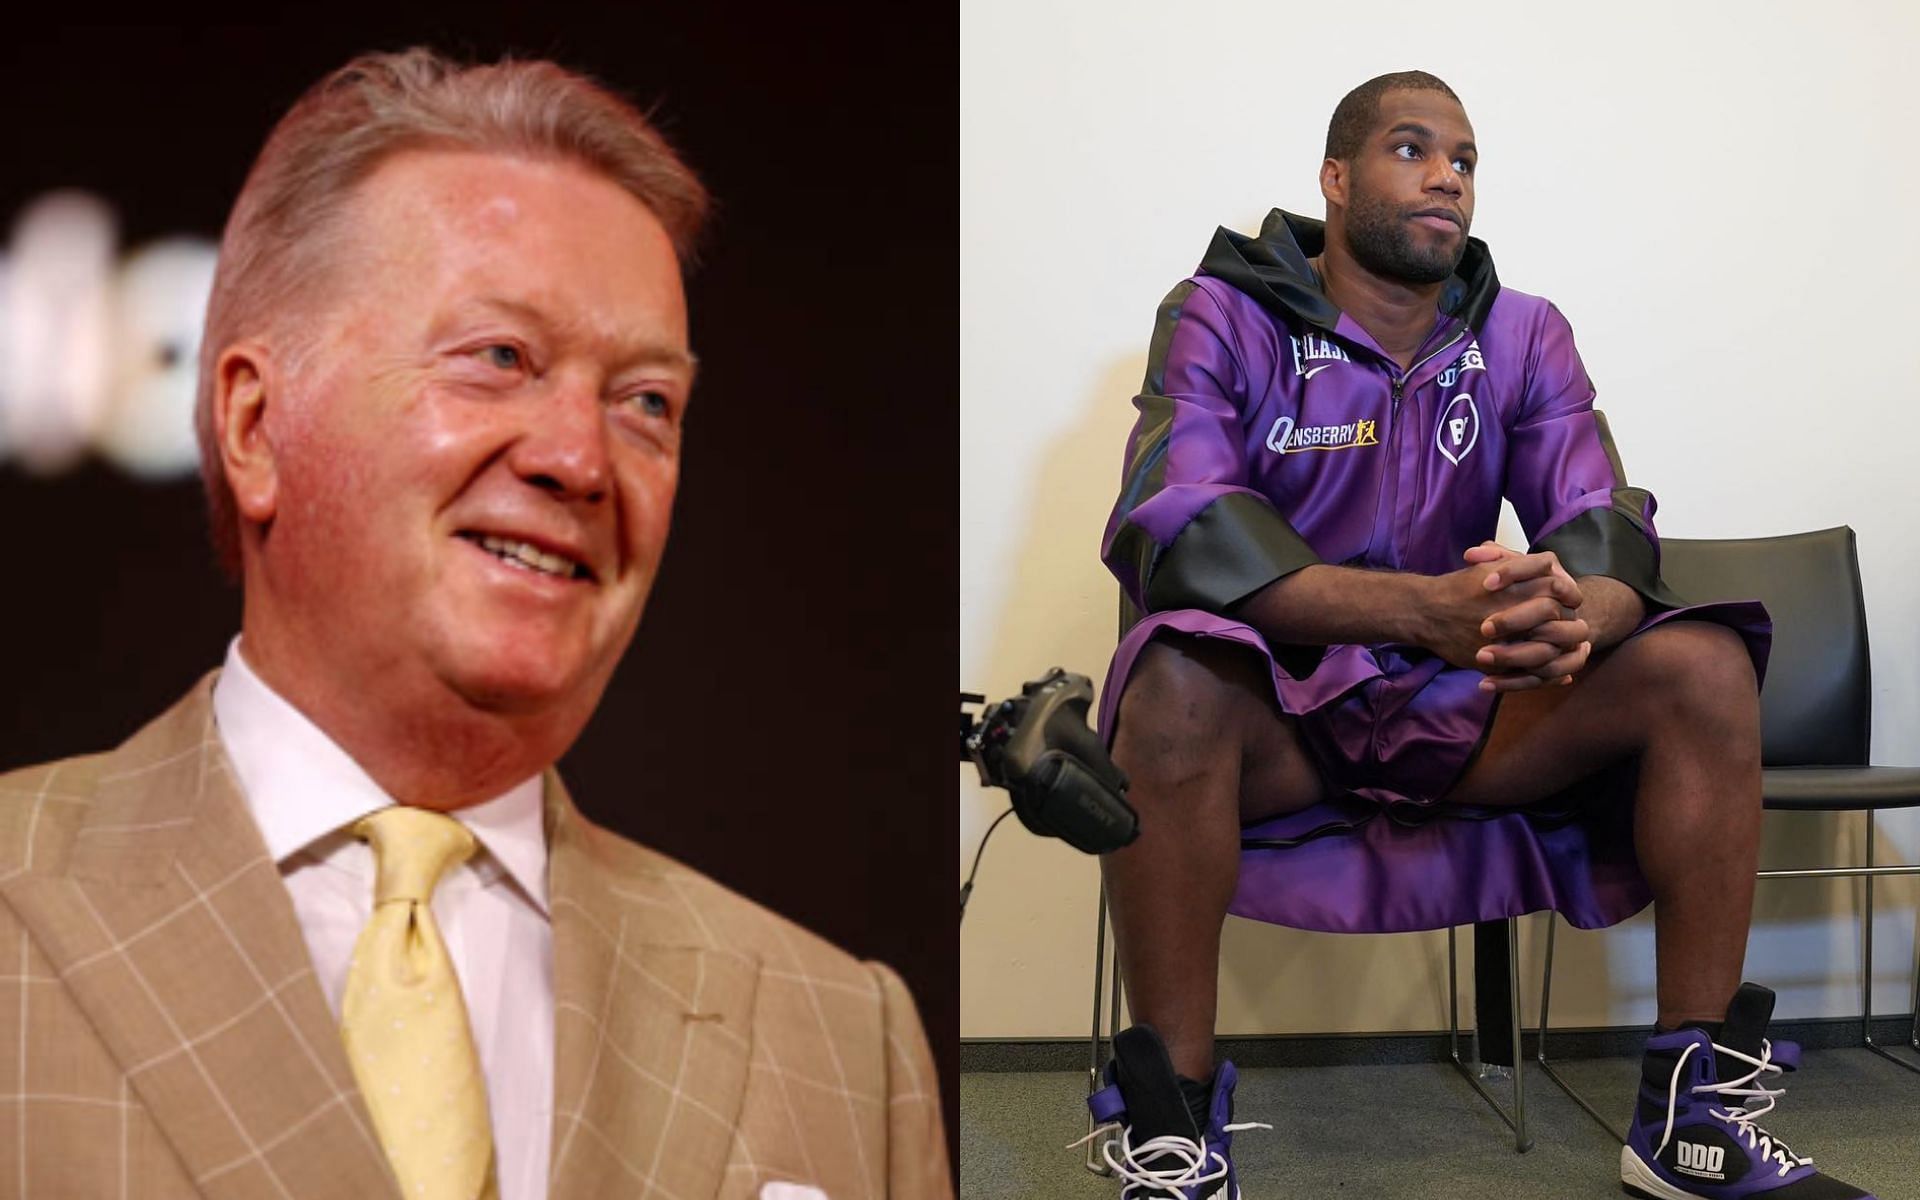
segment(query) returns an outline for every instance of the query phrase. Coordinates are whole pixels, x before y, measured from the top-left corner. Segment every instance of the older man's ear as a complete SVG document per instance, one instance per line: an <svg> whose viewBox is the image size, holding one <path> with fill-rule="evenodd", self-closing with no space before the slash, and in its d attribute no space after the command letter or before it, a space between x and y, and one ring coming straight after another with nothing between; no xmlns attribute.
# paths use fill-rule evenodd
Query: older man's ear
<svg viewBox="0 0 1920 1200"><path fill-rule="evenodd" d="M257 343L243 342L226 348L216 360L213 411L215 433L227 482L242 520L263 525L271 521L276 510L278 477L273 445L266 432L267 408L279 378L267 349Z"/></svg>

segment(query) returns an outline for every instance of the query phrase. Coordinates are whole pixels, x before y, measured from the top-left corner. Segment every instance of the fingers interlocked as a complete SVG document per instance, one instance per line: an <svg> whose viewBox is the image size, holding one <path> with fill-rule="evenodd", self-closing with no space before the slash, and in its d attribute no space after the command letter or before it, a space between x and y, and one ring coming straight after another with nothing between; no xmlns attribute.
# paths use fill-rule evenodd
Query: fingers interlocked
<svg viewBox="0 0 1920 1200"><path fill-rule="evenodd" d="M1574 615L1583 600L1579 587L1551 551L1523 555L1504 550L1495 558L1494 548L1467 552L1469 562L1491 562L1484 584L1488 591L1513 602L1487 616L1479 631L1489 642L1476 655L1476 665L1488 676L1479 684L1484 691L1531 690L1551 683L1566 684L1585 666L1591 653L1591 632L1587 622Z"/></svg>

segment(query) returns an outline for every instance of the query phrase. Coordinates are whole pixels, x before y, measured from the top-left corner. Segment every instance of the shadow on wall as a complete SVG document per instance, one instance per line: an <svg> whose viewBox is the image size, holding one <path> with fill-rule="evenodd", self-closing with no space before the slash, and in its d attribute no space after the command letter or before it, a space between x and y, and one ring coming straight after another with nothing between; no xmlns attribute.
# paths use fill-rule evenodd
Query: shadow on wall
<svg viewBox="0 0 1920 1200"><path fill-rule="evenodd" d="M1102 370L1073 422L1038 455L1030 479L996 478L991 486L1025 488L1028 502L1000 540L1006 551L982 566L1007 582L988 626L978 682L968 682L997 701L1055 665L1087 675L1099 686L1116 641L1117 588L1098 560L1102 530L1118 487L1125 444L1134 414L1130 404L1144 372L1144 354L1113 360ZM975 926L963 934L964 988L976 1023L1026 1032L1032 1009L1002 1003L1005 995L1050 996L1040 1020L1058 1025L1064 1014L1073 1014L1069 1027L1083 1027L1081 996L1093 977L1092 941L1098 887L1096 865L1057 840L1013 850L1007 839L1035 839L1013 820L997 836L988 860L1000 859L1000 876L982 880ZM969 790L962 840L966 860L989 822L1007 806L1005 793ZM1005 436L1018 440L1022 431L1012 425ZM1020 894L1017 915L1008 897ZM990 860L984 876L995 875Z"/></svg>
<svg viewBox="0 0 1920 1200"><path fill-rule="evenodd" d="M1048 448L1032 487L1029 507L1007 578L1013 580L995 624L986 677L1010 687L1056 665L1091 676L1098 686L1117 640L1118 589L1098 559L1102 534L1119 485L1126 440L1135 416L1130 400L1139 390L1145 355L1116 360L1102 373L1078 420Z"/></svg>

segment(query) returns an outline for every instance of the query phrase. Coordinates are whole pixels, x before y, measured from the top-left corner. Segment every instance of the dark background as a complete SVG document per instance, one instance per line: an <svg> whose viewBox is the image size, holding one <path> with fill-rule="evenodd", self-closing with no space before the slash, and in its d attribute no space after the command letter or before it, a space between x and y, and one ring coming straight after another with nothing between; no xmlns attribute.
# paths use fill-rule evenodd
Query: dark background
<svg viewBox="0 0 1920 1200"><path fill-rule="evenodd" d="M9 143L0 184L0 221L54 187L84 187L118 210L123 251L167 233L214 237L268 128L307 86L358 51L425 43L461 57L546 56L586 72L649 107L719 202L688 297L702 373L690 419L672 541L639 634L586 735L560 765L580 806L595 819L679 858L861 955L893 963L913 988L935 1050L954 1139L957 1081L952 678L957 655L957 21L951 8L494 4L291 7L255 24L12 28L0 53L0 104ZM208 548L197 480L142 485L99 461L49 480L0 463L0 518L8 564L0 578L7 686L0 690L0 769L116 745L220 662L239 621L239 592L221 581Z"/></svg>

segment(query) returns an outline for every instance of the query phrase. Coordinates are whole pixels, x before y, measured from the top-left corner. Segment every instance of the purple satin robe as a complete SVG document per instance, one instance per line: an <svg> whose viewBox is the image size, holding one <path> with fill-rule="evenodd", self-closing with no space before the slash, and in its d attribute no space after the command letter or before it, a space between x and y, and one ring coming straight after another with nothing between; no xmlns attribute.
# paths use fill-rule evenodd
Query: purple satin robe
<svg viewBox="0 0 1920 1200"><path fill-rule="evenodd" d="M1535 549L1553 549L1574 575L1608 574L1638 591L1649 615L1636 634L1671 619L1707 619L1734 627L1763 673L1770 626L1758 602L1689 607L1660 582L1652 496L1627 484L1565 318L1548 301L1499 286L1484 245L1472 239L1433 330L1406 371L1321 294L1308 262L1325 236L1318 222L1275 211L1256 240L1221 230L1197 274L1174 289L1160 309L1120 497L1108 525L1102 555L1141 617L1121 638L1103 691L1099 723L1108 740L1129 672L1146 642L1166 632L1235 640L1268 661L1280 710L1291 715L1337 800L1245 832L1288 842L1330 828L1286 849L1246 850L1234 912L1296 927L1348 931L1418 930L1554 907L1582 928L1614 924L1649 899L1632 857L1629 794L1566 796L1527 811L1464 812L1438 804L1471 760L1495 708L1476 671L1453 668L1419 646L1270 647L1255 629L1228 616L1236 602L1305 565L1331 563L1435 575L1461 568L1464 550L1494 537L1502 496L1511 502Z"/></svg>

